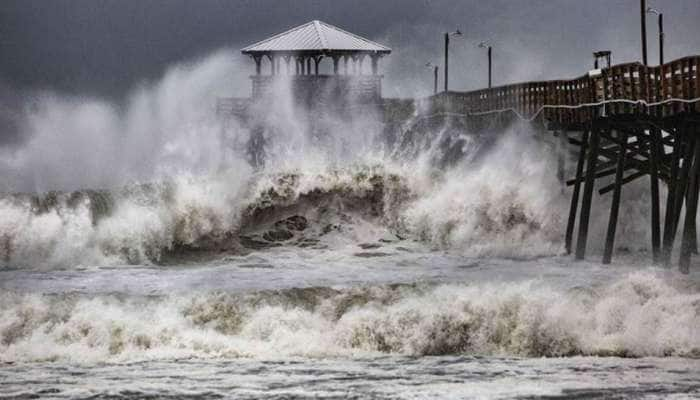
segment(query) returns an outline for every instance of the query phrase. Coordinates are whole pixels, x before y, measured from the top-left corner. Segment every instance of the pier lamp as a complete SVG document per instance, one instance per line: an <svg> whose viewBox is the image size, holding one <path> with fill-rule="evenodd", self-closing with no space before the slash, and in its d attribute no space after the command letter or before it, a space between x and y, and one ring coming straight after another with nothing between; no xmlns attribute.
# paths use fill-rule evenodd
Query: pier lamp
<svg viewBox="0 0 700 400"><path fill-rule="evenodd" d="M647 9L646 4L646 0L640 0L641 22L641 30L642 52L642 62L644 66L648 66L647 57L647 50L646 19L646 15Z"/></svg>
<svg viewBox="0 0 700 400"><path fill-rule="evenodd" d="M657 10L649 6L646 10L647 13L657 15L658 19L659 51L659 64L663 66L664 60L664 39L663 18L663 14Z"/></svg>
<svg viewBox="0 0 700 400"><path fill-rule="evenodd" d="M449 54L448 56L449 50L449 40L450 36L461 36L462 34L460 30L457 30L453 32L446 32L444 35L444 91L447 92L448 90L448 70L449 62L448 64Z"/></svg>
<svg viewBox="0 0 700 400"><path fill-rule="evenodd" d="M439 67L438 65L434 65L430 62L429 62L424 66L433 70L434 80L434 94L437 94L438 90L438 75Z"/></svg>
<svg viewBox="0 0 700 400"><path fill-rule="evenodd" d="M485 48L487 49L488 61L488 88L490 89L492 86L492 48L491 44L487 41L483 41L478 44L479 49L480 48Z"/></svg>
<svg viewBox="0 0 700 400"><path fill-rule="evenodd" d="M610 68L611 66L611 51L607 50L603 50L605 51L597 51L593 53L594 59L594 69L604 68L600 66L600 61L605 60L606 64L605 68Z"/></svg>

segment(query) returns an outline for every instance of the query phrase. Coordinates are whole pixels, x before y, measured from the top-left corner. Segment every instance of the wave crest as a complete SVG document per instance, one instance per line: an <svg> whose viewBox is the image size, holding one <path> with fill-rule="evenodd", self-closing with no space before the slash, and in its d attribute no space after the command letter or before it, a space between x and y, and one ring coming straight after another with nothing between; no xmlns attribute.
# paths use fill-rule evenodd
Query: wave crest
<svg viewBox="0 0 700 400"><path fill-rule="evenodd" d="M434 355L457 354L519 356L667 356L700 357L700 296L696 288L684 287L651 271L631 274L603 287L556 289L537 281L477 285L397 285L344 289L311 288L236 294L221 293L151 298L122 298L115 296L82 297L74 295L5 295L1 297L0 360L7 362L55 359L68 359L76 361L116 361L181 357L221 357L328 356L374 354Z"/></svg>
<svg viewBox="0 0 700 400"><path fill-rule="evenodd" d="M244 177L231 171L207 179L184 177L158 184L136 185L114 191L51 192L43 195L10 195L0 199L0 259L12 267L59 267L96 264L100 265L166 263L219 255L246 252L246 247L257 248L278 245L282 242L293 244L316 243L323 234L345 227L348 232L357 221L371 221L379 225L392 225L397 219L398 205L410 198L410 191L398 175L390 174L378 167L307 173L284 173ZM305 231L303 235L292 238L294 231Z"/></svg>

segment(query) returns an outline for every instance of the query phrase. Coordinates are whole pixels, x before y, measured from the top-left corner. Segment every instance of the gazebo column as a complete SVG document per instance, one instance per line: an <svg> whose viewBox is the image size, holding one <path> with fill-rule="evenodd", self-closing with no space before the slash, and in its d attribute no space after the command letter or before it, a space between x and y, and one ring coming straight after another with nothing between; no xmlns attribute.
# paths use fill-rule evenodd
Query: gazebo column
<svg viewBox="0 0 700 400"><path fill-rule="evenodd" d="M333 64L333 71L335 75L338 75L339 71L339 62L340 56L336 55L334 55L332 56Z"/></svg>
<svg viewBox="0 0 700 400"><path fill-rule="evenodd" d="M286 54L283 58L286 64L286 74L289 75L290 73L290 62L291 56L287 55Z"/></svg>
<svg viewBox="0 0 700 400"><path fill-rule="evenodd" d="M363 63L365 58L365 54L360 54L358 57L358 75L362 75L363 73Z"/></svg>
<svg viewBox="0 0 700 400"><path fill-rule="evenodd" d="M256 75L260 75L261 73L261 68L262 56L258 55L253 55L252 57L256 65Z"/></svg>
<svg viewBox="0 0 700 400"><path fill-rule="evenodd" d="M276 60L274 55L270 54L265 55L267 56L270 62L270 71L271 75L275 75L276 72L275 63Z"/></svg>
<svg viewBox="0 0 700 400"><path fill-rule="evenodd" d="M348 55L344 55L343 57L344 63L344 74L347 75L348 75L348 61L349 57Z"/></svg>
<svg viewBox="0 0 700 400"><path fill-rule="evenodd" d="M311 75L311 57L307 57L306 60L306 73L307 75Z"/></svg>
<svg viewBox="0 0 700 400"><path fill-rule="evenodd" d="M323 58L322 54L321 56L317 56L313 57L313 58L315 65L315 75L318 75L319 73L319 66L320 62Z"/></svg>
<svg viewBox="0 0 700 400"><path fill-rule="evenodd" d="M376 53L371 55L372 70L372 74L375 75L379 74L378 73L378 63L380 56Z"/></svg>

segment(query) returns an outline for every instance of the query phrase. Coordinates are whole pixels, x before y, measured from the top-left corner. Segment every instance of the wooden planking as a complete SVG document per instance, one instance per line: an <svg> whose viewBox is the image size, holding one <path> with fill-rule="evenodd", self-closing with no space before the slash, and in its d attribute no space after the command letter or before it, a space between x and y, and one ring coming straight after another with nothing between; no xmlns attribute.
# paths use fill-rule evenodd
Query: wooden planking
<svg viewBox="0 0 700 400"><path fill-rule="evenodd" d="M672 98L692 99L700 97L700 56L693 56L673 61L662 66L647 67L637 63L620 64L602 70L601 75L592 77L587 75L571 80L561 80L537 82L528 82L468 92L448 92L447 97L454 96L461 101L464 111L483 112L507 109L514 109L526 117L532 117L543 105L578 105L614 99L641 100L652 103ZM700 104L686 105L675 103L644 109L628 103L611 103L605 109L608 115L619 115L648 111L655 115L662 117L672 116L687 110L700 111ZM545 119L565 125L579 125L588 120L589 111L564 109L546 109L544 113Z"/></svg>

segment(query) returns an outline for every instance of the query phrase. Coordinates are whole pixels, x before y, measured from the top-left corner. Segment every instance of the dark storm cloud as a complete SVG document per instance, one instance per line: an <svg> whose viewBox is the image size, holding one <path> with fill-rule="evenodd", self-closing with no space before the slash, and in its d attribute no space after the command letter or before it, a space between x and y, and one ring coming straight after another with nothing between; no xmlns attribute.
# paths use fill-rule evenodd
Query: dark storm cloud
<svg viewBox="0 0 700 400"><path fill-rule="evenodd" d="M15 145L21 141L21 124L23 112L24 102L23 96L18 91L14 90L0 80L0 147L8 145Z"/></svg>
<svg viewBox="0 0 700 400"><path fill-rule="evenodd" d="M18 86L53 87L72 92L95 91L101 94L123 91L136 81L158 75L168 64L202 54L226 45L236 45L258 40L265 35L299 24L313 18L331 20L348 28L370 35L376 35L385 29L395 10L405 14L402 20L414 20L420 17L423 6L411 7L412 12L404 13L399 1L376 2L370 1L349 3L312 1L290 1L285 3L278 1L165 0L161 1L79 0L54 1L34 0L5 1L0 4L0 34L1 74Z"/></svg>
<svg viewBox="0 0 700 400"><path fill-rule="evenodd" d="M496 82L580 75L590 64L590 51L610 48L616 61L629 61L639 59L639 2L635 0L376 0L342 1L299 0L287 1L271 0L239 1L207 0L5 0L0 3L0 78L17 88L50 89L73 93L118 97L141 81L157 78L169 64L203 55L225 46L236 48L312 19L321 19L371 38L384 41L395 50L387 74L388 93L400 92L396 78L428 76L423 66L426 61L441 61L441 32L459 27L466 36L453 42L454 84L456 88L480 87L484 72L483 54L475 45L481 40L490 39L494 44ZM700 0L649 0L650 4L666 13L669 58L700 52ZM649 18L650 60L655 61L655 25Z"/></svg>

